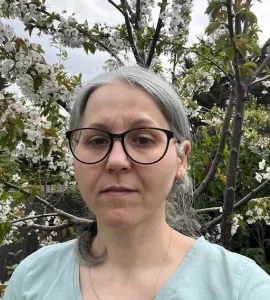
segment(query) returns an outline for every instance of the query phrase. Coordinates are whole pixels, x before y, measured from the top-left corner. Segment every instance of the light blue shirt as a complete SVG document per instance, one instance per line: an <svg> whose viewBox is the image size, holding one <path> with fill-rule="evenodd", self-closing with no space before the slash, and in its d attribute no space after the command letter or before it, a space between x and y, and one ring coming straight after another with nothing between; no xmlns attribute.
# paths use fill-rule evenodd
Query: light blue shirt
<svg viewBox="0 0 270 300"><path fill-rule="evenodd" d="M182 263L176 271L166 283L156 296L156 300L270 300L270 277L253 261L248 258L235 253L230 252L219 246L210 243L203 238L205 237L200 237L189 252ZM79 263L74 254L73 249L75 240L45 247L34 253L21 262L14 272L9 282L4 298L6 300L82 300L79 281Z"/></svg>

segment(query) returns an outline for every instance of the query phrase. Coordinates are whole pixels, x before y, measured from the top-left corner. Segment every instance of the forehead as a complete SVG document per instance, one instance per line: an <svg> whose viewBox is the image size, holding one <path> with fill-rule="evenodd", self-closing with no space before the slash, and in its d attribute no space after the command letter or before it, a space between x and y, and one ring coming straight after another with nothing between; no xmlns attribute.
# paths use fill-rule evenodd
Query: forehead
<svg viewBox="0 0 270 300"><path fill-rule="evenodd" d="M97 127L96 124L106 129L122 130L140 126L145 126L160 127L169 129L168 123L160 109L155 101L146 91L141 88L128 85L124 83L114 83L105 85L97 89L90 95L83 116L82 123L83 127Z"/></svg>

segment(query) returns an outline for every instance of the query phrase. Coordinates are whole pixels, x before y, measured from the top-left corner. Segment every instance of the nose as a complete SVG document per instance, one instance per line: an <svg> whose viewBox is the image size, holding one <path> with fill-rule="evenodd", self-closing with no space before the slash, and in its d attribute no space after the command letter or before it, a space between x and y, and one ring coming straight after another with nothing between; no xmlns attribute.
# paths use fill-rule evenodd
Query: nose
<svg viewBox="0 0 270 300"><path fill-rule="evenodd" d="M113 146L108 156L106 164L106 169L110 171L115 171L117 172L122 171L126 171L130 169L130 160L128 156L126 154L124 150L122 145L121 140L115 139L113 143Z"/></svg>

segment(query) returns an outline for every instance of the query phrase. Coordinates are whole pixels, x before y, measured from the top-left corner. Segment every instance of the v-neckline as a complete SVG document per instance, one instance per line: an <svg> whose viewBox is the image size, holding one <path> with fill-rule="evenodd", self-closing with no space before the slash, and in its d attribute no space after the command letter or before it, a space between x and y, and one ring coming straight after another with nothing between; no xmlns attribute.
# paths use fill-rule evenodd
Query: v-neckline
<svg viewBox="0 0 270 300"><path fill-rule="evenodd" d="M169 292L175 285L179 279L185 272L185 271L190 263L196 255L201 244L205 240L203 236L200 236L195 242L177 269L165 283L159 291L155 298L155 300L161 300L166 299L166 296ZM75 257L74 261L73 274L73 282L74 299L79 300L83 300L83 299L80 287L80 266L79 262Z"/></svg>

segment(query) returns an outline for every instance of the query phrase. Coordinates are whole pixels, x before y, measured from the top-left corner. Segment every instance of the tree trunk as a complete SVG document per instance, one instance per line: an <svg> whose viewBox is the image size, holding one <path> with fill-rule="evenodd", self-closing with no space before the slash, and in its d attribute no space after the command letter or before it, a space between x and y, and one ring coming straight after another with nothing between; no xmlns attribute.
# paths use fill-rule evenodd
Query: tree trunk
<svg viewBox="0 0 270 300"><path fill-rule="evenodd" d="M221 225L221 245L230 251L231 245L231 236L232 216L233 208L235 200L235 191L236 187L237 177L239 158L242 130L244 115L247 88L241 84L236 84L235 91L236 99L235 112L233 122L232 137L230 149L230 153L228 166L226 186L225 191L224 198L223 211Z"/></svg>

